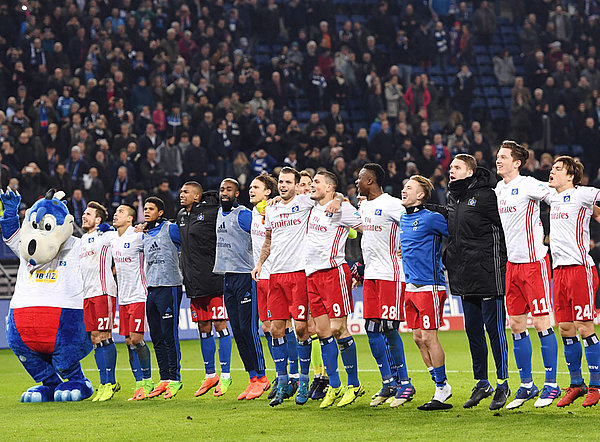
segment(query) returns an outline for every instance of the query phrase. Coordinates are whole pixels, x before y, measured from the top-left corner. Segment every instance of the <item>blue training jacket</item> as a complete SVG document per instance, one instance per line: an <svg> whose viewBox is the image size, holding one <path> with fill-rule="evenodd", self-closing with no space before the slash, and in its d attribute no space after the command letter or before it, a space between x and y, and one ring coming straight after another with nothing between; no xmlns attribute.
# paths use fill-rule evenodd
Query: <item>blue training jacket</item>
<svg viewBox="0 0 600 442"><path fill-rule="evenodd" d="M443 236L448 236L447 219L440 213L426 209L423 205L407 208L407 212L401 216L400 225L400 234L403 268L407 285L411 283L417 285L438 285L445 286L445 280L442 261L442 244Z"/></svg>

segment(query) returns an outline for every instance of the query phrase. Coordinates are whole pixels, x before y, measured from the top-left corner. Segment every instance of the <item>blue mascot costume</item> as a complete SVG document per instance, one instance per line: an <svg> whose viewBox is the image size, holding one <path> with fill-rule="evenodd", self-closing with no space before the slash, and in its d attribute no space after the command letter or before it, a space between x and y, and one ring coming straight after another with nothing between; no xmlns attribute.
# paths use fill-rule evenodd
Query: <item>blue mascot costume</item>
<svg viewBox="0 0 600 442"><path fill-rule="evenodd" d="M19 257L20 261L14 293L7 322L7 339L11 349L34 380L42 384L31 387L21 395L21 402L74 401L84 400L93 394L92 382L85 378L79 361L91 352L92 345L84 326L83 303L83 289L79 271L79 240L73 236L73 217L60 199L65 195L52 189L29 209L20 228L18 214L21 198L19 194L10 190L0 195L5 210L0 222L4 241Z"/></svg>

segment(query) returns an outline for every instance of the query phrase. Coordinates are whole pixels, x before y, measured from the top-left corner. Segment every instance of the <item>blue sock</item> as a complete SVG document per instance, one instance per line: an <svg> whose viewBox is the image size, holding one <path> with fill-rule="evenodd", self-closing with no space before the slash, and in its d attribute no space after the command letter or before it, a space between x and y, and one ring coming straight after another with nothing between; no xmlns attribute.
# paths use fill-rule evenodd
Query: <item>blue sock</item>
<svg viewBox="0 0 600 442"><path fill-rule="evenodd" d="M589 385L595 387L600 387L600 344L598 339L595 333L583 339L584 346L586 358L588 365L590 373L590 380Z"/></svg>
<svg viewBox="0 0 600 442"><path fill-rule="evenodd" d="M250 370L248 373L250 379L258 377L257 376L257 372L254 370Z"/></svg>
<svg viewBox="0 0 600 442"><path fill-rule="evenodd" d="M478 381L476 385L477 388L483 388L489 386L490 384L488 379L482 379Z"/></svg>
<svg viewBox="0 0 600 442"><path fill-rule="evenodd" d="M132 372L136 381L141 381L143 378L140 363L137 352L132 347L134 346L127 346L129 354L129 360Z"/></svg>
<svg viewBox="0 0 600 442"><path fill-rule="evenodd" d="M434 375L436 386L441 387L443 387L446 383L446 378L445 365L441 365L443 366L433 368Z"/></svg>
<svg viewBox="0 0 600 442"><path fill-rule="evenodd" d="M150 352L148 347L143 339L141 342L135 345L135 350L138 356L140 364L143 379L151 379L151 365Z"/></svg>
<svg viewBox="0 0 600 442"><path fill-rule="evenodd" d="M107 382L106 364L105 357L105 350L101 343L94 345L94 355L98 369L99 373L100 380L100 384L106 384Z"/></svg>
<svg viewBox="0 0 600 442"><path fill-rule="evenodd" d="M564 354L570 375L571 381L571 385L576 386L581 385L583 382L582 372L581 368L582 354L583 353L579 337L575 336L573 337L564 337L562 338L564 346Z"/></svg>
<svg viewBox="0 0 600 442"><path fill-rule="evenodd" d="M556 383L557 362L558 356L558 345L556 337L552 328L538 332L541 344L541 351L545 369L545 383Z"/></svg>
<svg viewBox="0 0 600 442"><path fill-rule="evenodd" d="M320 339L322 357L326 372L329 379L329 385L333 388L337 388L341 386L341 383L338 370L338 347L333 336L324 339Z"/></svg>
<svg viewBox="0 0 600 442"><path fill-rule="evenodd" d="M394 360L398 378L400 382L410 381L408 374L406 365L404 349L403 342L400 335L397 330L393 330L385 332L386 337L390 351Z"/></svg>
<svg viewBox="0 0 600 442"><path fill-rule="evenodd" d="M297 375L299 371L298 368L299 353L298 349L297 340L294 330L291 328L286 328L285 336L287 341L288 351L289 371L290 375Z"/></svg>
<svg viewBox="0 0 600 442"><path fill-rule="evenodd" d="M288 347L286 338L285 336L277 339L275 338L272 339L273 349L273 357L278 378L278 384L283 386L287 384L289 380L287 372L287 364L289 356L288 353Z"/></svg>
<svg viewBox="0 0 600 442"><path fill-rule="evenodd" d="M104 356L106 367L106 377L107 375L106 383L112 384L116 384L115 373L116 369L117 349L112 338L103 341L104 347Z"/></svg>
<svg viewBox="0 0 600 442"><path fill-rule="evenodd" d="M531 360L532 356L532 346L528 331L525 331L519 334L513 334L514 348L514 353L521 380L521 383L528 383L533 381L532 374L532 364Z"/></svg>
<svg viewBox="0 0 600 442"><path fill-rule="evenodd" d="M265 338L266 339L270 355L273 360L273 350L272 337L270 332L264 332Z"/></svg>
<svg viewBox="0 0 600 442"><path fill-rule="evenodd" d="M358 379L357 358L356 346L352 336L351 336L337 340L337 343L348 378L348 386L358 387L360 383Z"/></svg>
<svg viewBox="0 0 600 442"><path fill-rule="evenodd" d="M221 373L230 373L231 356L232 348L232 341L231 336L227 328L223 330L218 332L217 331L217 336L219 344L219 358L221 369Z"/></svg>
<svg viewBox="0 0 600 442"><path fill-rule="evenodd" d="M383 335L379 332L371 332L367 331L368 339L372 354L376 361L382 377L383 382L386 383L393 382L393 377L387 357L385 341Z"/></svg>
<svg viewBox="0 0 600 442"><path fill-rule="evenodd" d="M397 370L396 363L394 359L393 354L390 349L390 347L387 341L385 334L384 333L384 337L386 356L392 375L393 376L395 381L399 381L397 374Z"/></svg>
<svg viewBox="0 0 600 442"><path fill-rule="evenodd" d="M309 336L309 338L303 341L298 341L298 346L297 346L299 358L300 366L300 381L308 381L310 368L312 347L312 340Z"/></svg>
<svg viewBox="0 0 600 442"><path fill-rule="evenodd" d="M208 333L201 333L200 338L201 352L203 357L205 368L205 372L208 376L216 373L215 368L215 361L216 343L212 332Z"/></svg>

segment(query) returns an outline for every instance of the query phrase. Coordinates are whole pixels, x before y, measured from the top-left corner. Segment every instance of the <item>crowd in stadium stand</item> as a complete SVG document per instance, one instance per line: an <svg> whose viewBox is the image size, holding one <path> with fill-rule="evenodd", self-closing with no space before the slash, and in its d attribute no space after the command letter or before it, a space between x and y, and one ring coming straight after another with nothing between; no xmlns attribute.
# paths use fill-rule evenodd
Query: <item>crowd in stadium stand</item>
<svg viewBox="0 0 600 442"><path fill-rule="evenodd" d="M377 161L387 169L385 190L398 197L405 178L417 173L432 178L436 188L434 201L445 203L447 167L455 153L472 153L483 166L494 169L494 149L500 139L511 137L533 150L524 172L546 180L555 154L569 153L579 156L586 166L586 182L600 187L600 154L600 77L595 42L600 41L599 2L592 0L561 2L544 0L493 2L436 1L276 0L94 0L88 1L10 0L0 4L0 101L1 185L19 189L25 205L31 205L49 186L65 190L78 223L87 201L96 200L114 208L125 201L136 205L151 193L166 200L166 217L175 216L177 188L187 180L196 180L208 188L216 188L223 177L234 176L242 185L242 198L251 179L264 171L272 173L284 165L315 171L322 166L336 173L340 191L356 202L354 180L363 163Z"/></svg>

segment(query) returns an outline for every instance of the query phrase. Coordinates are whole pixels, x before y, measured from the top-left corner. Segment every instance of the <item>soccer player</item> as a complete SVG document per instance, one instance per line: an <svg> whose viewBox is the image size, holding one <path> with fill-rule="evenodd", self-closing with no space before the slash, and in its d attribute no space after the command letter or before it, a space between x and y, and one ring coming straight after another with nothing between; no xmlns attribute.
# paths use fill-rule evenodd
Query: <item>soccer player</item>
<svg viewBox="0 0 600 442"><path fill-rule="evenodd" d="M101 233L97 227L108 219L108 213L105 207L94 201L90 201L82 216L82 227L85 232L80 241L80 269L84 290L84 316L86 329L90 334L91 341L94 346L94 353L100 376L100 385L97 392L92 401L106 401L111 399L116 391L120 390L120 385L115 379L115 372L117 352L112 336L116 309L116 303L117 287L112 272L112 257L110 245L111 235Z"/></svg>
<svg viewBox="0 0 600 442"><path fill-rule="evenodd" d="M552 305L550 295L550 262L544 240L543 226L540 220L540 201L548 196L550 191L545 184L531 177L521 176L519 172L526 162L529 155L528 151L514 141L507 140L502 143L498 152L496 161L497 173L504 179L497 184L495 189L498 199L498 208L505 236L508 260L506 268L506 306L513 338L515 359L521 379L521 384L513 400L505 408L510 409L518 408L525 402L537 396L540 391L533 381L532 372L532 346L526 324L528 312L533 316L533 324L540 338L542 357L545 369L545 381L543 390L535 403L535 407L544 407L550 405L562 393L556 382L558 345L550 320Z"/></svg>
<svg viewBox="0 0 600 442"><path fill-rule="evenodd" d="M225 394L231 385L230 366L232 341L227 326L227 313L223 297L223 277L213 273L216 249L216 222L219 205L218 195L215 191L204 192L201 185L193 180L185 183L180 190L180 201L182 208L177 217L181 241L181 265L186 294L191 300L192 320L197 323L200 336L201 350L205 366L205 378L199 389L195 393L195 397L204 395L214 387L213 396L219 396ZM219 358L221 369L221 376L216 375L215 364L216 343L212 331L213 325L219 341Z"/></svg>
<svg viewBox="0 0 600 442"><path fill-rule="evenodd" d="M464 403L464 408L476 407L481 400L492 395L494 391L488 379L488 350L485 334L487 332L496 366L497 388L489 408L495 410L502 408L510 395L508 383L508 350L505 327L506 322L504 298L505 293L506 249L502 226L498 211L497 197L494 191L497 180L494 174L482 167L478 167L474 157L467 154L457 154L450 165L450 179L447 209L449 238L445 254L445 262L452 294L461 296L466 331L471 354L474 377L477 381L470 398Z"/></svg>
<svg viewBox="0 0 600 442"><path fill-rule="evenodd" d="M325 394L325 390L329 384L329 380L326 373L323 361L321 350L314 319L309 311L308 324L308 330L312 340L311 363L314 373L314 377L309 389L309 397L314 400L319 400L324 398ZM312 175L307 170L303 170L299 172L300 174L300 181L298 185L298 194L311 195Z"/></svg>
<svg viewBox="0 0 600 442"><path fill-rule="evenodd" d="M397 407L413 399L415 390L408 375L405 360L403 343L398 331L400 322L404 320L403 298L404 284L404 276L401 259L397 253L400 247L400 239L398 229L401 216L405 211L401 201L383 192L382 185L385 178L385 173L382 167L375 163L368 163L360 170L356 184L360 195L366 197L362 202L359 209L363 226L363 233L361 245L365 267L364 271L363 296L365 326L371 351L377 362L382 379L382 388L372 400L370 406L377 406L392 398L391 407ZM388 349L391 354L395 368L395 375L388 357ZM400 384L396 385L396 376Z"/></svg>
<svg viewBox="0 0 600 442"><path fill-rule="evenodd" d="M279 175L278 188L281 200L266 209L265 220L265 239L259 260L252 272L253 280L258 281L264 261L271 255L271 270L267 303L267 313L271 321L271 333L273 341L273 352L278 378L275 397L270 402L271 407L279 405L292 394L293 388L289 383L287 372L288 351L285 334L285 321L292 318L295 322L300 363L300 380L296 400L296 404L303 405L308 400L311 341L307 328L308 302L305 268L302 253L309 214L315 203L307 196L295 194L300 178L298 171L289 167L283 167ZM344 199L337 194L338 204Z"/></svg>
<svg viewBox="0 0 600 442"><path fill-rule="evenodd" d="M364 386L360 384L358 377L356 347L353 339L347 327L347 316L353 312L353 304L351 288L352 276L348 265L345 260L345 246L348 235L349 228L360 229L361 223L360 215L349 202L343 201L340 212L333 214L326 213L326 209L333 201L336 194L337 178L332 172L320 171L315 176L311 186L311 199L317 202L310 215L305 243L306 273L310 311L314 319L329 381L329 386L320 407L325 408L332 406L336 399L342 397L336 406L341 407L351 404L359 397L365 394ZM338 370L338 346L348 378L347 387L342 387Z"/></svg>
<svg viewBox="0 0 600 442"><path fill-rule="evenodd" d="M254 265L258 262L265 238L266 232L264 225L265 210L267 205L267 201L277 194L277 181L271 176L266 173L262 173L253 180L249 187L249 200L253 204L251 233ZM256 294L258 314L269 350L273 360L272 343L272 339L270 331L271 322L267 314L267 300L269 284L270 266L270 259L267 259L263 265L259 281L253 281L254 289ZM265 391L257 388L252 390L247 394L246 399L250 400L260 396ZM277 377L273 384L273 391L275 389ZM295 361L296 372L297 374L297 357ZM292 335L295 342L295 335Z"/></svg>
<svg viewBox="0 0 600 442"><path fill-rule="evenodd" d="M182 278L179 268L179 247L181 242L177 224L170 222L163 218L164 212L164 201L157 197L150 197L145 200L144 207L144 215L145 223L140 225L140 229L145 231L143 238L146 277L148 288L148 295L146 303L146 312L151 336L160 373L160 382L148 396L152 398L161 395L166 399L174 397L182 387L180 371L180 361L181 357L178 333L179 321L179 312L182 295Z"/></svg>
<svg viewBox="0 0 600 442"><path fill-rule="evenodd" d="M432 400L418 407L419 410L440 410L452 408L446 401L451 397L451 386L447 381L445 369L445 354L438 337L438 329L442 324L443 308L446 297L444 272L441 258L443 237L448 235L447 221L442 214L428 209L422 204L430 198L433 186L429 179L416 175L411 177L402 190L402 202L406 209L406 213L402 215L400 225L400 238L406 282L404 304L407 326L413 330L413 336L427 367L433 367L433 376L437 387Z"/></svg>
<svg viewBox="0 0 600 442"><path fill-rule="evenodd" d="M116 270L119 302L119 333L125 336L129 355L130 365L136 381L136 390L131 400L142 400L148 397L154 387L151 377L151 371L150 352L144 340L145 320L145 307L147 295L147 289L144 265L144 249L141 233L136 232L132 224L138 214L134 207L127 205L119 205L113 217L113 226L117 229L117 234L112 236L110 243Z"/></svg>
<svg viewBox="0 0 600 442"><path fill-rule="evenodd" d="M556 404L560 407L567 406L580 396L585 396L583 407L589 407L597 404L600 397L600 343L594 331L595 303L595 294L598 288L598 275L593 260L589 254L590 248L589 224L595 205L600 199L600 189L580 186L583 174L583 165L569 156L561 156L555 159L549 178L549 186L555 190L548 199L551 208L550 215L550 244L554 271L553 288L556 318L563 341L565 357L570 374L571 383L564 397ZM581 336L590 374L589 389L584 382L581 371L582 348L577 332Z"/></svg>
<svg viewBox="0 0 600 442"><path fill-rule="evenodd" d="M244 206L238 204L237 199L239 195L239 183L234 178L226 178L221 182L219 193L221 204L217 217L217 242L215 262L213 272L224 276L224 299L230 318L230 322L240 357L250 378L247 388L238 396L238 400L246 399L250 391L263 392L270 388L270 383L265 375L265 363L258 331L258 313L256 297L252 287L252 278L250 274L254 266L252 251L251 227L252 223L252 212Z"/></svg>

